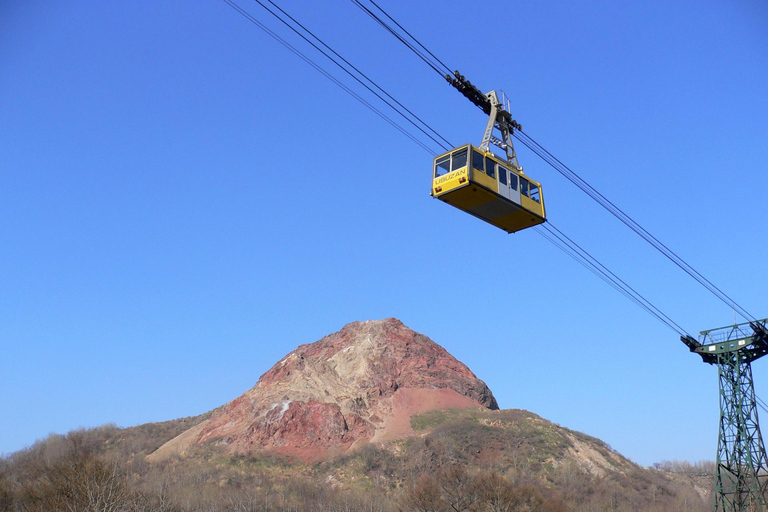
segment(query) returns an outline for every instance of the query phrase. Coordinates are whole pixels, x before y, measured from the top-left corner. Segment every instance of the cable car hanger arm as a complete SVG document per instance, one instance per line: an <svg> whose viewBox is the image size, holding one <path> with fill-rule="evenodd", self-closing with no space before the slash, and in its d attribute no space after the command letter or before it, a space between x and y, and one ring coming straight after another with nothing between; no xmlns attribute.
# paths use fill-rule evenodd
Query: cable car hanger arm
<svg viewBox="0 0 768 512"><path fill-rule="evenodd" d="M484 94L458 71L454 71L454 76L446 74L445 79L463 95L487 114L489 118L482 141L479 147L482 151L488 152L491 144L503 150L506 156L506 161L522 172L517 160L511 136L515 129L522 130L521 125L514 120L502 101L500 101L495 90ZM501 138L495 137L493 133L494 128L500 132Z"/></svg>
<svg viewBox="0 0 768 512"><path fill-rule="evenodd" d="M490 99L468 80L456 70L453 76L446 74L445 77L446 81L455 88L474 104L480 108L485 114L490 115L492 108L492 103ZM513 119L508 111L501 111L500 116L511 126L515 129L522 130L522 126Z"/></svg>

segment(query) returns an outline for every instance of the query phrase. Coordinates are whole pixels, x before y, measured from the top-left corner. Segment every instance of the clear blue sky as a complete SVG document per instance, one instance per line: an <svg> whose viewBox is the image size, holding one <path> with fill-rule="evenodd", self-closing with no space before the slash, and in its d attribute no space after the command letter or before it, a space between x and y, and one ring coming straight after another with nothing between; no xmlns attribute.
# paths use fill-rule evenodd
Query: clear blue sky
<svg viewBox="0 0 768 512"><path fill-rule="evenodd" d="M692 355L671 331L589 273L532 230L510 236L428 196L432 155L408 140L222 2L32 1L0 5L0 453L15 452L50 433L113 422L125 426L200 414L239 396L286 353L356 320L397 317L442 345L488 383L503 408L522 408L601 439L644 466L663 459L714 459L718 422L717 372ZM380 1L383 6L450 66L460 70L483 90L503 89L512 100L512 114L533 137L759 318L768 316L766 253L768 122L768 6L756 1L529 2ZM732 323L734 314L522 146L517 153L529 176L542 182L550 221L585 247L690 332ZM455 144L480 143L485 116L348 1L284 1L280 4ZM240 1L252 14L327 67L333 69L254 4ZM758 394L768 389L768 362L753 365Z"/></svg>

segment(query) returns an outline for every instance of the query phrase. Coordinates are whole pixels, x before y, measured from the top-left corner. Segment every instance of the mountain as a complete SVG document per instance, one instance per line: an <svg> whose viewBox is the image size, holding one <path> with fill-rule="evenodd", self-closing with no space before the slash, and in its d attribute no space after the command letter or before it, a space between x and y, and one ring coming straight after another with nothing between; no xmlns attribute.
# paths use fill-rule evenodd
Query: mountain
<svg viewBox="0 0 768 512"><path fill-rule="evenodd" d="M187 452L191 447L211 443L224 448L231 454L247 454L265 450L312 461L340 454L370 442L379 443L405 438L414 434L410 416L437 409L499 408L488 386L442 347L423 335L414 332L395 318L376 321L354 322L316 342L299 346L262 375L255 386L239 397L213 412L209 417L159 448L149 459L156 461Z"/></svg>
<svg viewBox="0 0 768 512"><path fill-rule="evenodd" d="M262 375L255 386L231 402L199 416L126 428L111 425L51 436L26 450L0 458L0 510L21 511L78 510L113 510L117 512L299 511L366 510L370 512L489 511L589 512L607 510L622 512L697 512L712 509L713 463L659 463L654 470L640 467L597 439L552 423L530 412L518 409L500 410L489 388L465 366L432 340L391 319L352 323L314 343L299 346Z"/></svg>

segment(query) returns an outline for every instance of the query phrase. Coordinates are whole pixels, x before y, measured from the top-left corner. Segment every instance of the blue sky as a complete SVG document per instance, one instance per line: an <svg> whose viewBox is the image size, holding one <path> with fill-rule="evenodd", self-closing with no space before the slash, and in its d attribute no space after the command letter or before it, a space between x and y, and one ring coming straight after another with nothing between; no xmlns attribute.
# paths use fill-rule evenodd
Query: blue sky
<svg viewBox="0 0 768 512"><path fill-rule="evenodd" d="M0 234L0 453L15 452L50 433L112 422L124 426L200 414L239 396L286 353L356 320L396 317L441 344L487 382L503 408L525 408L561 425L598 437L642 465L666 459L714 459L717 434L717 372L689 353L673 332L568 258L533 230L510 236L428 196L432 155L406 138L224 4L211 2L30 1L0 6ZM528 133L757 317L768 316L764 185L768 155L768 7L756 1L594 2L413 2L383 0L380 4L443 60L484 90L503 89L512 101L512 113ZM650 248L529 151L518 146L518 159L532 178L542 182L549 219L690 332L733 323L733 312ZM486 117L348 1L285 1L279 4L456 145L480 142ZM239 4L325 67L333 69L253 2ZM768 386L765 361L753 365L758 394Z"/></svg>

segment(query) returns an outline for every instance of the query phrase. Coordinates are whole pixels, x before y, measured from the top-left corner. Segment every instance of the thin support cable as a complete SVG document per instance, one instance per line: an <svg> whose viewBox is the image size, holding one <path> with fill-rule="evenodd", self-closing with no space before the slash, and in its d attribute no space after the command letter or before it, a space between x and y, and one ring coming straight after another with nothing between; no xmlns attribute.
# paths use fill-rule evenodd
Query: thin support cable
<svg viewBox="0 0 768 512"><path fill-rule="evenodd" d="M654 311L654 316L657 315L664 318L667 325L672 324L677 332L681 334L687 334L684 328L675 322L654 305L641 294L620 278L601 263L593 256L561 231L550 222L548 227L557 232L562 238L566 239L569 243L597 266L610 275L612 280L614 280L623 288L627 290L641 302Z"/></svg>
<svg viewBox="0 0 768 512"><path fill-rule="evenodd" d="M760 396L755 395L756 400L758 405L766 412L768 413L768 404L759 397Z"/></svg>
<svg viewBox="0 0 768 512"><path fill-rule="evenodd" d="M537 226L537 232L542 236L601 279L662 323L679 335L687 334L684 329L642 295L611 271L594 257L556 227L550 223Z"/></svg>
<svg viewBox="0 0 768 512"><path fill-rule="evenodd" d="M437 62L444 67L448 75L454 71L445 64L427 48L414 36L399 23L382 8L378 4L372 0L369 0L370 2L399 28L406 34L417 44L425 51Z"/></svg>
<svg viewBox="0 0 768 512"><path fill-rule="evenodd" d="M284 10L272 0L267 0L272 6L298 26L355 72L388 98L398 105L398 107L406 112L444 142L444 144L437 140L429 133L428 133L400 110L394 106L372 89L358 77L321 49L278 15L266 6L259 0L253 0L293 31L327 58L372 93L439 146L445 151L449 150L453 145L419 117L375 82L332 48L305 26Z"/></svg>
<svg viewBox="0 0 768 512"><path fill-rule="evenodd" d="M434 157L435 151L430 148L378 109L337 79L327 71L260 22L249 13L243 9L232 0L222 0L240 14L308 64L332 82L354 98L389 124Z"/></svg>
<svg viewBox="0 0 768 512"><path fill-rule="evenodd" d="M535 227L537 234L538 234L548 241L590 272L630 300L639 306L639 302L630 294L628 293L614 282L601 273L593 266L589 264L575 252L569 248L569 246L545 230L540 226Z"/></svg>
<svg viewBox="0 0 768 512"><path fill-rule="evenodd" d="M382 19L365 6L358 0L353 0L351 1L367 14L386 30L418 56L424 62L443 78L445 77L445 73L439 67L420 51L411 43L409 42Z"/></svg>
<svg viewBox="0 0 768 512"><path fill-rule="evenodd" d="M514 133L517 139L541 158L634 232L715 296L746 319L755 321L754 317L742 307L697 271L689 264L660 241L622 210L604 196L524 132L519 130Z"/></svg>

